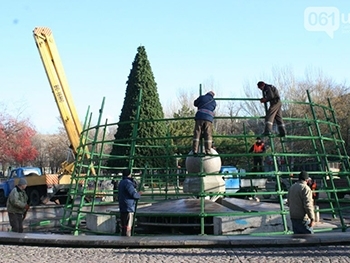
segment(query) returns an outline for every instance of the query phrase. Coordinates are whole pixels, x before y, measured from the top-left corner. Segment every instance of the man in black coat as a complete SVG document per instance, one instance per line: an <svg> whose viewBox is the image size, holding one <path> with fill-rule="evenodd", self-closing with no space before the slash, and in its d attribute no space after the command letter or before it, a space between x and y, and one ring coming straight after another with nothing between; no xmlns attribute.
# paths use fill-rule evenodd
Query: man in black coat
<svg viewBox="0 0 350 263"><path fill-rule="evenodd" d="M286 135L286 131L285 126L283 120L281 107L282 105L280 98L279 93L276 87L270 84L266 84L265 82L261 81L260 80L257 84L258 88L263 91L263 98L260 99L260 102L263 103L269 102L271 104L270 105L266 114L265 119L265 127L264 131L263 136L268 136L272 134L272 128L274 121L276 121L278 128L280 137L284 137Z"/></svg>

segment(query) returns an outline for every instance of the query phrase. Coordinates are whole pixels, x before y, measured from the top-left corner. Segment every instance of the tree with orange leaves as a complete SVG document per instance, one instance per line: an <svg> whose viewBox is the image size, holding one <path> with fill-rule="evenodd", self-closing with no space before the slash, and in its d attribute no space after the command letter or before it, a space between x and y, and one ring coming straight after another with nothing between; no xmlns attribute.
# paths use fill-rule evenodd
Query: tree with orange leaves
<svg viewBox="0 0 350 263"><path fill-rule="evenodd" d="M38 153L36 149L32 143L32 139L36 132L34 128L32 128L30 123L26 120L18 120L8 115L2 114L0 116L0 162L4 164L8 163L12 164L12 163L16 164L20 166L26 165L32 161L37 157Z"/></svg>

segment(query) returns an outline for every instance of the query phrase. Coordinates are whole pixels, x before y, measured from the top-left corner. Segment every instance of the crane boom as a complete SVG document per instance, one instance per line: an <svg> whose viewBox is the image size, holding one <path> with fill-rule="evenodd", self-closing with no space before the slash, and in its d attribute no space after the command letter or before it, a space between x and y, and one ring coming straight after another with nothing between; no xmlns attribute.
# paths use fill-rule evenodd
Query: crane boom
<svg viewBox="0 0 350 263"><path fill-rule="evenodd" d="M50 83L55 100L57 105L66 131L71 144L71 147L75 155L80 142L80 136L82 129L73 101L65 74L54 39L52 32L48 27L36 27L33 31L35 41L41 57L48 79Z"/></svg>
<svg viewBox="0 0 350 263"><path fill-rule="evenodd" d="M77 158L81 158L81 156L77 156L77 150L80 144L80 137L82 130L81 124L79 120L77 112L73 102L69 87L59 55L53 36L52 31L46 27L36 27L33 31L34 38L50 84L58 109L70 142L72 151ZM67 174L71 175L74 168L74 163L63 162L60 173L63 175ZM85 154L87 158L90 158L90 154L88 153L88 149L85 149ZM92 174L96 174L93 165L90 168Z"/></svg>

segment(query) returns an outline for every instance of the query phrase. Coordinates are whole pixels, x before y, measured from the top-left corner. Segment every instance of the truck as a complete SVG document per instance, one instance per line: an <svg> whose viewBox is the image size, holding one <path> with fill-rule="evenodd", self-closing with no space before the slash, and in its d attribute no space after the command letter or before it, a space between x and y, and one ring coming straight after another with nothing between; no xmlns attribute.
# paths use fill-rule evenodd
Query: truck
<svg viewBox="0 0 350 263"><path fill-rule="evenodd" d="M7 181L0 184L0 204L4 205L9 194L21 177L24 177L27 181L28 185L26 190L29 198L30 205L39 205L44 199L53 201L58 204L65 204L70 198L69 194L70 186L73 182L71 179L76 159L82 157L77 154L77 150L80 144L80 136L82 129L80 121L74 104L55 42L53 36L52 31L46 27L36 27L33 31L33 36L43 64L57 106L69 140L71 145L69 147L75 157L73 161L64 161L61 165L60 169L57 174L42 174L41 169L37 167L21 167L12 170ZM91 170L94 175L95 173L93 166ZM86 148L83 152L88 155Z"/></svg>
<svg viewBox="0 0 350 263"><path fill-rule="evenodd" d="M57 174L42 174L40 167L19 167L11 170L10 174L7 180L0 184L0 205L2 206L6 205L7 198L12 190L18 182L20 178L25 178L27 181L27 185L26 192L28 196L28 200L30 205L34 206L38 205L46 200L58 200L58 202L65 202L67 197L65 190L68 186L69 188L70 181L65 181L61 180L59 185L58 181L59 175Z"/></svg>
<svg viewBox="0 0 350 263"><path fill-rule="evenodd" d="M77 183L71 180L71 176L74 170L75 160L81 158L77 152L77 150L81 142L80 135L82 131L81 123L78 116L70 91L67 79L66 78L52 32L48 27L36 27L33 31L33 36L43 64L50 86L70 143L69 147L75 157L73 161L64 161L61 165L60 169L57 174L42 174L41 169L37 167L22 167L12 170L8 179L0 185L0 205L5 204L8 195L22 176L27 180L28 185L26 190L30 201L30 205L38 205L44 200L48 200L53 201L57 204L64 204L70 199L69 192L71 185ZM84 153L89 159L89 153L88 149L84 149ZM96 175L93 165L91 165L91 173Z"/></svg>

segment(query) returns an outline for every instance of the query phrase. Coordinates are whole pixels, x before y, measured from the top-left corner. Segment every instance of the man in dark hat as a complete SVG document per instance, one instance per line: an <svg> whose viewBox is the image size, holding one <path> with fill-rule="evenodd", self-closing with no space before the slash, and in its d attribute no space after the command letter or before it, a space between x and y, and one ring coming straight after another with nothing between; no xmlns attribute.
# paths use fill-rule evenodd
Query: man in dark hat
<svg viewBox="0 0 350 263"><path fill-rule="evenodd" d="M251 153L258 154L253 156L253 172L262 172L264 171L263 166L263 156L259 155L260 154L265 152L266 151L264 143L259 136L258 138L257 136L256 141L251 147L249 151Z"/></svg>
<svg viewBox="0 0 350 263"><path fill-rule="evenodd" d="M206 154L210 154L212 146L212 124L214 117L214 111L216 107L216 102L214 98L215 95L213 91L210 91L204 95L199 96L194 102L194 106L198 108L195 117L195 123L193 139L192 150L193 154L197 156L201 136L203 133L205 152Z"/></svg>
<svg viewBox="0 0 350 263"><path fill-rule="evenodd" d="M123 171L123 179L119 182L118 187L118 198L120 215L121 235L124 236L131 236L132 232L133 222L135 209L136 200L140 199L141 193L137 192L135 182L132 177L131 170L127 169Z"/></svg>
<svg viewBox="0 0 350 263"><path fill-rule="evenodd" d="M27 186L27 182L24 178L20 178L16 186L12 190L9 195L7 202L7 210L9 218L9 221L13 232L23 233L23 221L25 216L24 216L29 208L28 201L28 197L25 191L25 190Z"/></svg>
<svg viewBox="0 0 350 263"><path fill-rule="evenodd" d="M312 191L307 183L310 178L306 171L302 171L299 175L299 180L291 186L288 192L288 202L291 220L294 234L313 234L313 226L315 225L314 202L313 203Z"/></svg>
<svg viewBox="0 0 350 263"><path fill-rule="evenodd" d="M265 127L264 131L263 136L268 136L272 134L272 128L274 121L276 121L278 128L280 137L284 137L286 134L285 126L283 121L281 108L282 104L280 98L279 93L276 87L270 84L266 84L265 82L261 81L260 80L257 84L258 88L263 91L263 98L260 99L260 102L263 103L269 102L270 104L265 117Z"/></svg>

